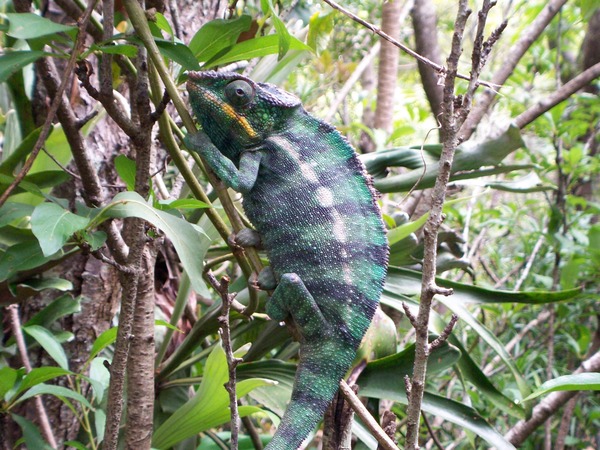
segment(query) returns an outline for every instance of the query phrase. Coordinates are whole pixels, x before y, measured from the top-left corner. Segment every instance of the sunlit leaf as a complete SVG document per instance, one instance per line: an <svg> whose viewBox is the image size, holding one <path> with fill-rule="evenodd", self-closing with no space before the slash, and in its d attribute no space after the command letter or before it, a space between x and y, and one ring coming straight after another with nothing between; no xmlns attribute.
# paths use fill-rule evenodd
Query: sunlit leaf
<svg viewBox="0 0 600 450"><path fill-rule="evenodd" d="M587 390L600 391L600 373L580 373L569 375L561 376L545 382L541 386L528 396L521 401L524 402L528 401L551 392L560 391L582 391Z"/></svg>
<svg viewBox="0 0 600 450"><path fill-rule="evenodd" d="M112 201L102 210L94 221L98 222L109 217L118 218L135 217L143 219L160 229L171 240L184 267L190 277L194 290L198 293L206 293L206 288L202 280L202 261L211 242L210 238L198 227L176 216L152 207L138 194L134 192L123 192L116 195Z"/></svg>
<svg viewBox="0 0 600 450"><path fill-rule="evenodd" d="M234 45L241 33L249 30L252 22L252 17L248 15L243 15L233 19L228 20L220 19L215 19L203 25L193 37L188 45L190 49L199 62L206 62L222 51Z"/></svg>

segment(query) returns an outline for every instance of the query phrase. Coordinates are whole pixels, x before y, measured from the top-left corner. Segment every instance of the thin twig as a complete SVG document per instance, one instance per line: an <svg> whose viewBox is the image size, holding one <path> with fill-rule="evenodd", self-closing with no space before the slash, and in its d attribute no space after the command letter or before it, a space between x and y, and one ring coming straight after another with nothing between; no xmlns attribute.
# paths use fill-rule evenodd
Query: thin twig
<svg viewBox="0 0 600 450"><path fill-rule="evenodd" d="M28 357L26 345L19 316L19 307L16 303L7 307L9 314L12 332L15 338L20 357L25 368L26 373L30 373L32 370L32 366ZM41 396L38 395L34 397L34 402L37 415L41 428L42 433L49 444L54 448L58 448Z"/></svg>
<svg viewBox="0 0 600 450"><path fill-rule="evenodd" d="M436 63L421 55L390 36L374 25L362 19L332 0L322 0L335 9L341 12L348 17L378 35L414 58L423 63L428 65L438 72L440 79L444 77L447 71L446 67ZM479 85L482 85L491 88L496 88L497 86L492 83L486 81L478 80ZM458 73L457 72L456 77L466 80L471 80L469 76Z"/></svg>
<svg viewBox="0 0 600 450"><path fill-rule="evenodd" d="M531 269L538 253L545 240L545 235L547 230L545 229L541 234L534 246L532 251L528 258L524 269L516 283L513 289L514 291L518 291L525 280L528 276Z"/></svg>
<svg viewBox="0 0 600 450"><path fill-rule="evenodd" d="M441 450L445 450L442 444L437 437L429 421L424 413L422 413L422 418L425 425L436 447Z"/></svg>
<svg viewBox="0 0 600 450"><path fill-rule="evenodd" d="M346 401L350 404L352 408L375 437L379 444L385 450L398 450L398 447L375 420L348 384L343 379L340 383L340 389Z"/></svg>
<svg viewBox="0 0 600 450"><path fill-rule="evenodd" d="M0 196L0 207L4 204L10 196L13 191L25 177L31 168L41 149L50 133L51 126L61 102L63 93L70 82L71 77L67 75L63 77L56 96L55 95L50 108L47 113L46 119L39 136L33 148L29 157L13 181ZM65 68L64 74L71 74L75 66L78 57L81 52L86 36L85 30L90 19L92 13L98 0L94 0L89 3L84 13L79 22L78 29L78 33L74 48L70 58Z"/></svg>
<svg viewBox="0 0 600 450"><path fill-rule="evenodd" d="M455 325L458 320L458 316L456 314L452 314L451 318L449 322L445 327L441 334L435 339L431 342L429 347L431 352L439 347L445 342L446 342L453 329Z"/></svg>
<svg viewBox="0 0 600 450"><path fill-rule="evenodd" d="M222 300L222 305L221 314L218 319L220 326L220 332L227 361L229 375L227 383L224 386L229 395L231 416L230 423L231 434L230 443L231 450L237 450L238 446L239 424L239 417L236 392L236 367L242 360L235 357L232 347L231 334L229 319L231 304L233 299L233 295L229 293L229 278L225 276L221 278L220 283L209 271L206 275L211 285L219 294Z"/></svg>

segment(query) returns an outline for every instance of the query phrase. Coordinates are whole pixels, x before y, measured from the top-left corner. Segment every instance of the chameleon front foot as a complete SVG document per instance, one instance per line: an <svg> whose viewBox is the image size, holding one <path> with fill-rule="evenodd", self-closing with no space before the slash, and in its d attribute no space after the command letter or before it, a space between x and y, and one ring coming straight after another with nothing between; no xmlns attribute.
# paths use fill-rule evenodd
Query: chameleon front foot
<svg viewBox="0 0 600 450"><path fill-rule="evenodd" d="M252 229L248 228L243 228L238 232L229 236L227 241L229 245L236 248L241 249L248 247L254 247L261 250L261 238L258 232Z"/></svg>

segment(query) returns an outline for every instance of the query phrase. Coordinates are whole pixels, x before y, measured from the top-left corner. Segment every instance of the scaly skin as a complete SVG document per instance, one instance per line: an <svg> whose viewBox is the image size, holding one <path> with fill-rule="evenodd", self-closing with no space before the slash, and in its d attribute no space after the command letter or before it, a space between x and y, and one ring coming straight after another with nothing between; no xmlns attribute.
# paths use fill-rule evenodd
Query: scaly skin
<svg viewBox="0 0 600 450"><path fill-rule="evenodd" d="M296 450L318 423L337 390L341 379L349 369L378 304L387 267L388 245L374 191L354 150L333 127L309 115L296 97L269 84L258 84L236 73L192 72L187 85L193 110L204 131L190 137L188 143L201 154L226 185L242 193L244 210L260 235L262 244L268 255L277 285L267 305L267 312L272 319L280 321L291 316L301 335L300 359L290 404L267 450Z"/></svg>

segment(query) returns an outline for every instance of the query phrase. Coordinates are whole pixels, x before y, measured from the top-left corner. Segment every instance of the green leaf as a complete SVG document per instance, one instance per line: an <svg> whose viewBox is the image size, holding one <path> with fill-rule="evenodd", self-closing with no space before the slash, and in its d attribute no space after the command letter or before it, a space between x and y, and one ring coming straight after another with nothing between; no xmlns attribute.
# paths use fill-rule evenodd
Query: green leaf
<svg viewBox="0 0 600 450"><path fill-rule="evenodd" d="M187 70L199 70L200 67L198 62L189 48L185 44L178 42L172 42L167 40L155 38L156 45L163 56L177 63Z"/></svg>
<svg viewBox="0 0 600 450"><path fill-rule="evenodd" d="M25 448L31 449L42 450L53 450L53 447L48 444L43 438L38 428L30 421L20 416L15 414L11 414L11 418L19 425L22 431L25 442Z"/></svg>
<svg viewBox="0 0 600 450"><path fill-rule="evenodd" d="M55 323L59 319L67 315L74 314L81 311L81 297L74 298L70 295L67 294L60 297L49 304L43 309L34 315L24 326L38 325L43 327L47 327ZM67 282L72 287L71 283L66 280L56 279Z"/></svg>
<svg viewBox="0 0 600 450"><path fill-rule="evenodd" d="M47 366L35 368L23 378L23 380L19 386L16 395L17 395L39 384L64 375L73 375L73 372L59 367Z"/></svg>
<svg viewBox="0 0 600 450"><path fill-rule="evenodd" d="M529 292L523 291L508 291L487 289L476 286L454 282L440 278L436 278L436 284L441 287L453 289L454 293L448 300L452 302L471 303L485 303L493 304L504 303L545 304L572 299L581 293L581 288L560 291L533 291ZM420 294L422 273L402 268L390 267L386 281L385 290L400 295L412 296Z"/></svg>
<svg viewBox="0 0 600 450"><path fill-rule="evenodd" d="M46 171L31 173L24 178L13 192L13 194L24 192L28 192L40 197L44 197L43 189L58 185L70 179L70 175L61 170L49 170L51 171ZM4 190L10 184L14 181L14 177L0 173L0 191Z"/></svg>
<svg viewBox="0 0 600 450"><path fill-rule="evenodd" d="M115 342L116 340L118 330L117 326L106 330L95 340L90 353L89 359L92 359L98 354L105 348Z"/></svg>
<svg viewBox="0 0 600 450"><path fill-rule="evenodd" d="M116 195L111 203L104 208L95 220L101 220L108 217L118 218L137 217L145 220L164 232L173 244L181 261L191 280L194 290L199 293L207 291L202 281L202 262L211 242L210 238L198 227L180 218L152 207L138 194L134 192L123 192Z"/></svg>
<svg viewBox="0 0 600 450"><path fill-rule="evenodd" d="M174 331L176 331L180 333L184 333L182 330L166 321L164 320L162 320L158 319L160 320L155 320L155 325L158 326L163 326Z"/></svg>
<svg viewBox="0 0 600 450"><path fill-rule="evenodd" d="M126 184L127 190L131 191L135 191L135 184L136 164L134 163L136 162L124 155L119 155L114 159L115 168L119 176Z"/></svg>
<svg viewBox="0 0 600 450"><path fill-rule="evenodd" d="M14 220L30 216L34 209L32 205L12 202L8 202L0 207L0 227L3 227L9 224Z"/></svg>
<svg viewBox="0 0 600 450"><path fill-rule="evenodd" d="M487 166L498 166L506 156L524 145L518 128L512 125L499 137L485 142L476 144L469 141L461 145L457 150L452 167L451 181L459 179L464 179L484 176L491 172L478 169ZM380 192L399 192L409 190L413 188L424 189L434 185L439 169L439 160L434 163L427 163L425 170L420 167L405 173L385 178L376 178L373 183ZM515 169L507 166L495 169L504 172ZM381 174L380 163L376 173ZM377 158L377 153L371 158Z"/></svg>
<svg viewBox="0 0 600 450"><path fill-rule="evenodd" d="M240 364L237 369L237 374L240 380L255 378L264 378L275 381L277 384L257 388L248 395L259 404L264 405L270 410L281 416L282 416L289 402L297 368L296 364L286 363L280 360L272 359L248 363Z"/></svg>
<svg viewBox="0 0 600 450"><path fill-rule="evenodd" d="M171 36L175 35L174 34L173 30L170 24L163 14L157 12L154 14L155 22L156 26L160 29L164 31Z"/></svg>
<svg viewBox="0 0 600 450"><path fill-rule="evenodd" d="M28 390L24 395L19 398L18 403L38 395L47 394L53 395L60 398L70 398L76 400L88 408L92 408L92 406L84 396L72 390L62 386L50 385L40 383Z"/></svg>
<svg viewBox="0 0 600 450"><path fill-rule="evenodd" d="M319 50L319 41L321 37L329 37L333 29L335 15L333 11L332 12L321 15L320 11L315 13L310 17L309 23L309 27L307 39L307 44L315 51Z"/></svg>
<svg viewBox="0 0 600 450"><path fill-rule="evenodd" d="M23 327L23 331L36 340L53 359L57 362L59 366L65 370L68 370L68 360L63 348L52 333L45 328L37 325L33 325L29 326Z"/></svg>
<svg viewBox="0 0 600 450"><path fill-rule="evenodd" d="M159 449L169 448L180 441L206 430L222 424L230 420L229 401L229 396L223 385L228 380L228 371L225 353L220 345L216 345L207 360L204 369L202 381L194 397L187 402L168 418L153 434L152 446ZM247 379L237 383L237 394L240 398L257 387L267 385L269 381L258 379ZM261 410L254 407L240 407L239 412L241 417Z"/></svg>
<svg viewBox="0 0 600 450"><path fill-rule="evenodd" d="M11 52L7 52L0 56L0 83L6 82L13 74L47 54L46 52L40 51L13 51Z"/></svg>
<svg viewBox="0 0 600 450"><path fill-rule="evenodd" d="M579 374L567 375L558 377L554 379L544 382L538 389L522 400L522 402L525 402L554 391L580 391L587 390L600 391L600 373L581 373Z"/></svg>
<svg viewBox="0 0 600 450"><path fill-rule="evenodd" d="M38 241L32 238L31 240L16 244L8 248L5 252L0 254L0 282L10 278L18 272L28 270L42 265L54 259L61 257L63 253L57 253L50 256L44 256Z"/></svg>
<svg viewBox="0 0 600 450"><path fill-rule="evenodd" d="M411 234L415 232L423 226L427 220L429 216L429 211L415 221L406 223L392 229L388 231L388 239L389 245L393 245L393 244L406 238Z"/></svg>
<svg viewBox="0 0 600 450"><path fill-rule="evenodd" d="M209 60L222 51L234 45L241 33L249 30L252 23L252 17L248 15L243 15L239 17L231 20L218 19L210 21L203 25L193 37L189 44L190 49L198 61L205 62Z"/></svg>
<svg viewBox="0 0 600 450"><path fill-rule="evenodd" d="M273 25L277 32L278 40L278 61L286 54L290 47L290 44L292 37L286 27L285 24L278 16L271 0L261 0L261 6L264 14L266 15L270 14L273 22Z"/></svg>
<svg viewBox="0 0 600 450"><path fill-rule="evenodd" d="M99 46L93 45L91 50L98 51L107 54L117 54L126 56L132 58L136 57L138 53L138 47L128 44L118 44L114 45L107 45Z"/></svg>
<svg viewBox="0 0 600 450"><path fill-rule="evenodd" d="M62 248L74 233L85 228L89 222L88 218L76 215L66 210L60 206L54 203L42 203L36 207L31 217L31 224L33 233L38 239L43 252L45 256L52 255Z"/></svg>
<svg viewBox="0 0 600 450"><path fill-rule="evenodd" d="M184 198L186 199L181 199L169 201L161 201L159 204L160 209L166 211L170 209L194 209L209 208L212 206L197 199L191 198Z"/></svg>
<svg viewBox="0 0 600 450"><path fill-rule="evenodd" d="M521 193L540 192L552 190L556 190L556 186L544 184L537 174L535 172L531 172L526 175L519 178L506 181L485 182L485 186L508 192Z"/></svg>
<svg viewBox="0 0 600 450"><path fill-rule="evenodd" d="M5 400L6 393L10 391L14 386L18 376L18 371L10 367L4 367L0 369L0 401Z"/></svg>
<svg viewBox="0 0 600 450"><path fill-rule="evenodd" d="M60 32L74 31L78 29L73 26L69 26L56 23L46 18L44 18L32 13L8 13L4 14L9 21L9 28L6 34L18 39L30 39L48 35Z"/></svg>
<svg viewBox="0 0 600 450"><path fill-rule="evenodd" d="M244 41L235 45L231 50L214 60L208 61L204 67L207 68L227 64L233 62L255 58L278 53L279 49L279 39L277 35L267 35ZM292 36L290 43L290 49L299 50L312 50L308 46Z"/></svg>

